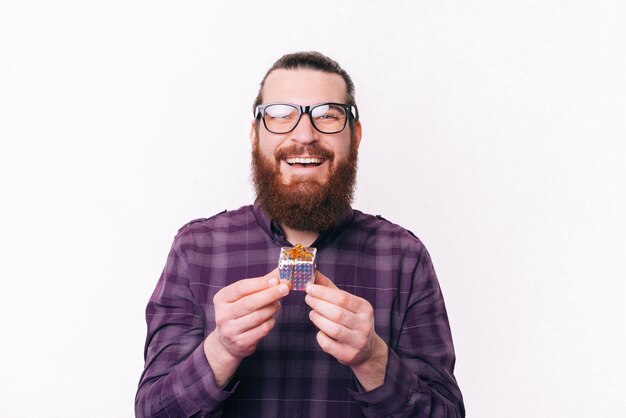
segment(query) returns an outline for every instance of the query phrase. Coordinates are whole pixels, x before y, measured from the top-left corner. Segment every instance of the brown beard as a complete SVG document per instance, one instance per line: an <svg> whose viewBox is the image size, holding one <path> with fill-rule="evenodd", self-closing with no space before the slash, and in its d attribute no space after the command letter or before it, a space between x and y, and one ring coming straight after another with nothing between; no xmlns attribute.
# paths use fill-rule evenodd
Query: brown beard
<svg viewBox="0 0 626 418"><path fill-rule="evenodd" d="M301 231L312 231L319 232L330 229L334 226L349 207L353 197L355 187L358 151L354 140L352 139L349 156L344 160L335 162L333 153L316 143L312 145L294 145L276 152L274 161L264 157L255 142L252 151L252 178L260 205L270 217L280 224ZM280 169L280 160L289 155L313 155L325 158L330 166L328 181L324 184L305 176L292 178L289 184L282 184Z"/></svg>

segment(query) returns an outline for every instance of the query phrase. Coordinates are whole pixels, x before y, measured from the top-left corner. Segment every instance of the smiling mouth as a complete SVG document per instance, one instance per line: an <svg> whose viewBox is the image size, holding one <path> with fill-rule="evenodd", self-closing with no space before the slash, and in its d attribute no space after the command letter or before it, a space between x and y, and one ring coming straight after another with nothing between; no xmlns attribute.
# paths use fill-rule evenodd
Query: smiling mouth
<svg viewBox="0 0 626 418"><path fill-rule="evenodd" d="M316 167L321 165L326 159L311 157L298 157L296 158L287 158L284 160L289 166L296 167Z"/></svg>

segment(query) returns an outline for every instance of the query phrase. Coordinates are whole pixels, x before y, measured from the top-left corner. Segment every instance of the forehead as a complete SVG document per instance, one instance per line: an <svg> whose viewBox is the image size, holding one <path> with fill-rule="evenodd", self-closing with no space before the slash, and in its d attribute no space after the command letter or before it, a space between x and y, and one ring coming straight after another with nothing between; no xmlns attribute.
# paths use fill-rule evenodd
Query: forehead
<svg viewBox="0 0 626 418"><path fill-rule="evenodd" d="M322 72L322 71L307 69L297 69L293 70L279 69L271 72L266 78L263 89L263 103L287 102L302 105L309 105L327 102L335 102L344 103L347 95L345 82L339 74Z"/></svg>

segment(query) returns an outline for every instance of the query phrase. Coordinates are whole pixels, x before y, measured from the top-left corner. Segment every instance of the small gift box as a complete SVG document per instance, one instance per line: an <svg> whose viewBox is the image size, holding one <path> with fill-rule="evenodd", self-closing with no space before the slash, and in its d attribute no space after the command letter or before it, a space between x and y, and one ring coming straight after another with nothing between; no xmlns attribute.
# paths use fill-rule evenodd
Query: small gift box
<svg viewBox="0 0 626 418"><path fill-rule="evenodd" d="M280 279L286 280L290 280L292 290L305 290L306 284L310 282L314 282L314 275L316 248L312 247L306 247L298 244L294 247L282 247L281 250L278 264Z"/></svg>

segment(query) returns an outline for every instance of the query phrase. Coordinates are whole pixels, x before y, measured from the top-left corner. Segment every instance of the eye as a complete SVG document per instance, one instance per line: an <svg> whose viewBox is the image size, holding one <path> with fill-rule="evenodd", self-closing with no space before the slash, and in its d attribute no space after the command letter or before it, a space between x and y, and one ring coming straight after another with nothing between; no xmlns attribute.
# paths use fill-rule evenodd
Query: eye
<svg viewBox="0 0 626 418"><path fill-rule="evenodd" d="M265 115L270 117L274 119L292 119L297 117L298 113L297 109L292 106L288 105L277 104L275 105L271 105L266 107L265 111Z"/></svg>
<svg viewBox="0 0 626 418"><path fill-rule="evenodd" d="M342 107L330 104L326 104L324 105L320 105L312 109L311 113L312 117L317 120L332 121L340 120L345 118L345 111Z"/></svg>

